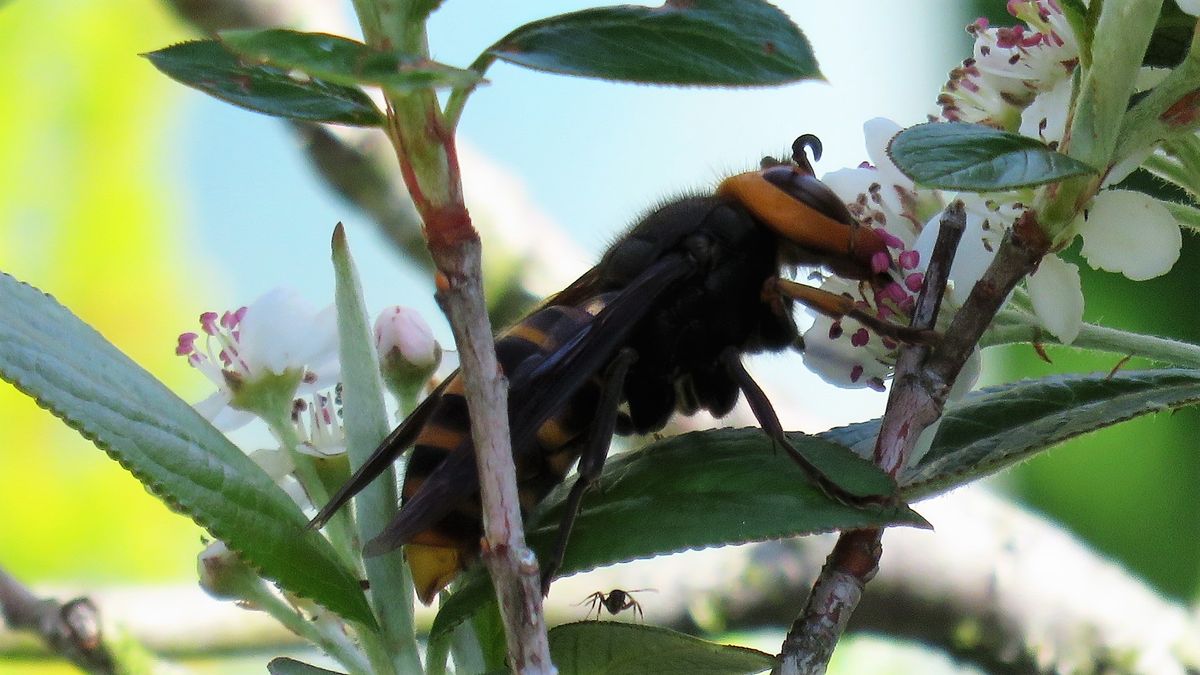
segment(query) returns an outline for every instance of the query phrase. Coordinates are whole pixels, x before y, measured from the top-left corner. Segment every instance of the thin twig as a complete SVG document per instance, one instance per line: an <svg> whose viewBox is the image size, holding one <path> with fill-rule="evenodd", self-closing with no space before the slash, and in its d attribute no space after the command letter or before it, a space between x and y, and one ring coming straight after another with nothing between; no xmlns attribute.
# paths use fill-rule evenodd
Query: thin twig
<svg viewBox="0 0 1200 675"><path fill-rule="evenodd" d="M458 277L438 297L454 329L464 379L481 488L485 531L483 557L496 589L505 626L511 668L518 673L554 673L550 659L537 560L525 541L506 414L484 414L484 411L507 411L506 383L499 371L478 277L480 245L477 239L463 244L465 261L454 255L433 254L442 273L448 270Z"/></svg>
<svg viewBox="0 0 1200 675"><path fill-rule="evenodd" d="M395 149L407 189L424 223L426 241L437 270L438 300L451 324L459 354L479 478L484 530L482 556L492 578L505 628L509 665L514 672L540 675L557 672L550 659L537 560L525 540L509 426L506 378L500 368L484 300L481 272L481 244L464 202L459 161L452 129L447 128L436 98L431 90L406 94L384 93L387 100L387 132ZM423 25L384 24L383 34L373 34L369 23L362 23L368 44L385 45L413 54L426 56L427 42ZM396 19L408 4L401 2L380 15Z"/></svg>
<svg viewBox="0 0 1200 675"><path fill-rule="evenodd" d="M882 528L843 532L828 558L800 615L795 619L781 648L778 673L790 674L824 673L837 642L861 599L864 587L877 572L882 549ZM940 387L932 387L922 377L921 368L929 354L929 346L911 345L901 351L875 451L875 463L893 477L898 475L921 432L939 417L944 394ZM935 246L928 263L921 293L918 298L910 325L917 330L932 330L935 326L956 250L965 228L965 211L961 201L955 201L943 213Z"/></svg>
<svg viewBox="0 0 1200 675"><path fill-rule="evenodd" d="M82 669L94 673L116 673L116 664L102 633L98 609L87 597L76 598L61 604L55 600L38 598L0 567L0 612L10 629L34 632L53 651Z"/></svg>
<svg viewBox="0 0 1200 675"><path fill-rule="evenodd" d="M1005 235L991 264L972 290L962 308L955 315L941 342L930 356L925 368L927 375L944 383L952 382L1010 293L1023 278L1034 271L1044 255L1049 251L1051 243L1040 229L1035 212L1026 211Z"/></svg>

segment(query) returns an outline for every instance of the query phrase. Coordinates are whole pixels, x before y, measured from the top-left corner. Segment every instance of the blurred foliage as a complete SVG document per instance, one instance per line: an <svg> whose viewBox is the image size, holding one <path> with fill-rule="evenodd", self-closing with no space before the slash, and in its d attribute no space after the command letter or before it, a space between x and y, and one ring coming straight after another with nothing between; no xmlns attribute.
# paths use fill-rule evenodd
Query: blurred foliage
<svg viewBox="0 0 1200 675"><path fill-rule="evenodd" d="M137 0L83 4L66 0L12 3L0 11L0 89L8 93L0 115L0 269L53 294L142 365L177 389L189 375L172 351L176 334L195 319L181 314L189 272L179 243L180 213L170 193L171 159L162 154L179 90L136 54L184 36L157 1ZM179 579L191 575L200 532L185 519L172 514L96 448L8 385L0 382L0 445L5 469L0 474L0 510L10 515L0 533L0 562L25 581L68 580L80 582Z"/></svg>
<svg viewBox="0 0 1200 675"><path fill-rule="evenodd" d="M1195 429L1200 419L1200 413L1192 407L1168 417L1160 415L1137 420L1072 441L1012 471L1009 485L1025 502L1071 528L1101 550L1112 555L1166 593L1185 599L1192 598L1200 581L1200 539L1191 534L1200 529L1200 456L1195 451ZM1080 266L1086 300L1085 320L1135 331L1200 342L1200 324L1179 301L1193 293L1191 280L1200 270L1200 242L1188 236L1179 262L1168 276L1134 284L1119 275L1093 270L1075 254L1067 258ZM999 380L1038 377L1061 371L1106 372L1117 366L1118 357L1048 347L1052 365L1038 360L1029 347L1006 349L992 374ZM1133 359L1123 367L1136 368L1146 365Z"/></svg>
<svg viewBox="0 0 1200 675"><path fill-rule="evenodd" d="M1200 591L1200 539L1193 534L1200 528L1200 454L1195 452L1194 438L1200 412L1193 408L1172 415L1143 418L1065 443L1006 474L1002 482L1022 501L1063 524L1104 553L1109 554L1162 591L1182 599L1194 599ZM1119 328L1200 343L1200 323L1180 301L1195 292L1192 280L1200 270L1200 243L1186 234L1181 259L1167 276L1135 284L1121 275L1094 270L1078 256L1078 242L1064 259L1079 265L1086 302L1085 320ZM1047 348L1054 364L1045 363L1028 346L989 350L988 384L1062 372L1110 371L1120 359L1063 348ZM993 25L1013 25L1004 0L975 0L976 15L987 17ZM1132 179L1139 189L1159 190L1141 172ZM1143 368L1147 363L1133 360L1122 367ZM1157 192L1158 196L1178 199L1180 195Z"/></svg>

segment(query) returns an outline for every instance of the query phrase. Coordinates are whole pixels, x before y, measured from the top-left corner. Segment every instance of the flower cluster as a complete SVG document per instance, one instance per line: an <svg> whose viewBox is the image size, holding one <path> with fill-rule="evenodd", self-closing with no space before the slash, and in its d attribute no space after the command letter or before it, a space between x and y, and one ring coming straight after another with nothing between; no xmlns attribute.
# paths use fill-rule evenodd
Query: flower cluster
<svg viewBox="0 0 1200 675"><path fill-rule="evenodd" d="M839 278L826 279L825 289L859 298L861 308L881 318L904 317L920 287L920 280L935 239L941 210L951 197L964 200L968 223L951 271L944 322L963 302L990 263L1004 234L1041 196L1033 187L1001 193L944 195L914 187L885 154L888 141L901 129L889 120L876 119L864 126L870 164L825 175L823 179L861 221L885 232L896 262L892 273L896 283L881 292L867 293ZM1074 104L1072 84L1080 59L1079 42L1063 9L1055 0L1008 0L1008 12L1025 23L1010 27L992 27L982 18L967 28L975 40L972 57L953 71L938 100L943 121L980 123L1035 138L1054 149L1064 143ZM1084 241L1080 253L1094 268L1121 273L1133 280L1145 280L1167 273L1178 259L1182 241L1179 226L1162 203L1142 193L1109 187L1128 176L1153 149L1148 147L1110 168L1098 193L1079 209L1076 218L1054 238L1053 251L1065 250L1078 234ZM851 319L835 321L820 316L804 337L806 363L826 380L842 386L882 389L896 358L895 343L871 333ZM1077 266L1049 254L1025 283L1029 304L1042 327L1065 345L1073 342L1081 329L1084 300Z"/></svg>
<svg viewBox="0 0 1200 675"><path fill-rule="evenodd" d="M1009 130L1036 131L1049 120L1033 114L1027 122L1024 113L1039 97L1054 91L1047 99L1069 103L1071 76L1079 62L1079 47L1068 21L1055 0L1008 0L1008 11L1027 24L1008 27L991 27L986 19L979 19L967 28L975 40L973 55L952 71L938 102L947 121L977 122ZM1065 114L1066 104L1060 107Z"/></svg>
<svg viewBox="0 0 1200 675"><path fill-rule="evenodd" d="M918 189L894 164L885 152L887 141L901 130L899 125L880 117L864 124L870 162L856 168L833 171L821 179L842 199L856 219L882 233L895 261L892 271L893 282L883 287L868 289L861 284L836 277L825 278L822 286L825 290L855 298L858 308L886 321L905 323L924 281L924 271L937 234L937 222L944 205L944 196L936 191ZM897 342L874 333L853 318L833 319L819 315L804 336L806 365L825 380L842 387L867 387L882 391L897 357ZM990 261L1004 229L1018 213L1016 207L966 195L967 228L951 271L946 303L951 310L960 306ZM946 321L952 312L943 312Z"/></svg>
<svg viewBox="0 0 1200 675"><path fill-rule="evenodd" d="M201 333L189 332L179 336L176 352L207 377L218 389L211 396L196 404L196 409L227 432L242 426L257 416L286 416L296 393L305 394L333 386L338 378L337 337L332 306L316 312L294 291L277 289L266 293L249 306L222 313L206 312L200 316Z"/></svg>
<svg viewBox="0 0 1200 675"><path fill-rule="evenodd" d="M341 408L341 376L334 306L315 310L293 290L278 289L268 292L249 305L225 313L206 312L200 316L200 331L181 334L175 352L207 377L218 389L195 406L197 410L224 431L232 431L258 418L266 423L280 446L255 450L249 456L305 509L313 506L313 473L306 477L300 465L343 456L347 448ZM423 387L440 361L441 350L421 315L409 308L393 307L380 312L374 335L385 381L409 391Z"/></svg>

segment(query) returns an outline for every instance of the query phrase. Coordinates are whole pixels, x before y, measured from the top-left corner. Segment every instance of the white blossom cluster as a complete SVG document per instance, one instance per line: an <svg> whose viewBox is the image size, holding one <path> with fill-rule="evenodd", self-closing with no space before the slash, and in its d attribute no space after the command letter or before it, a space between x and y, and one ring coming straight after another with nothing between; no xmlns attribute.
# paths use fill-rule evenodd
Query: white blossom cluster
<svg viewBox="0 0 1200 675"><path fill-rule="evenodd" d="M905 323L917 293L936 235L942 208L956 198L965 202L968 223L952 267L942 324L960 307L993 258L1002 237L1035 199L1035 188L983 194L973 193L946 194L917 188L887 156L887 144L901 128L887 119L873 119L864 126L869 164L826 174L822 180L847 203L859 220L883 232L893 252L895 282L880 293L831 276L823 283L826 290L856 298L861 308L882 318ZM975 40L972 56L952 72L938 100L942 121L978 123L1035 138L1056 149L1063 140L1073 108L1073 80L1080 63L1079 42L1062 9L1055 0L1010 0L1007 10L1024 24L995 28L981 18L967 28ZM1120 273L1133 280L1147 280L1168 272L1179 256L1182 239L1179 226L1163 204L1144 193L1109 188L1129 175L1154 149L1148 147L1110 168L1098 193L1078 210L1076 218L1054 242L1054 251L1061 251L1077 236L1083 237L1082 256L1095 268ZM896 342L872 333L853 319L818 318L804 336L806 364L829 382L845 387L869 387L882 390L896 359ZM1075 340L1082 324L1084 300L1077 266L1048 254L1025 283L1030 303L1042 327L1065 345Z"/></svg>

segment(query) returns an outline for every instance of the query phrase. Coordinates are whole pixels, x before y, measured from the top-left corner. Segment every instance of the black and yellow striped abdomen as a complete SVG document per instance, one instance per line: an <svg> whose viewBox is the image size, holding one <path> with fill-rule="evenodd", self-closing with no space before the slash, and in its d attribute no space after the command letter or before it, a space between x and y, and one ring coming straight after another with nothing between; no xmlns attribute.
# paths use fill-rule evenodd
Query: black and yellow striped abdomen
<svg viewBox="0 0 1200 675"><path fill-rule="evenodd" d="M538 428L533 448L513 448L522 509L527 513L562 481L580 454L580 442L594 416L600 383L595 380L584 385ZM426 604L477 555L482 531L480 499L477 490L459 500L446 515L429 528L413 536L405 547L418 595ZM408 463L402 491L402 504L419 494L425 482L452 452L473 452L468 411L460 374L453 374L428 421L421 427ZM515 381L525 369L535 368L548 356L588 327L594 314L575 307L552 305L539 309L500 335L496 342L497 358L506 376ZM519 384L509 392L510 411L520 407L524 392ZM587 308L598 312L599 304Z"/></svg>

